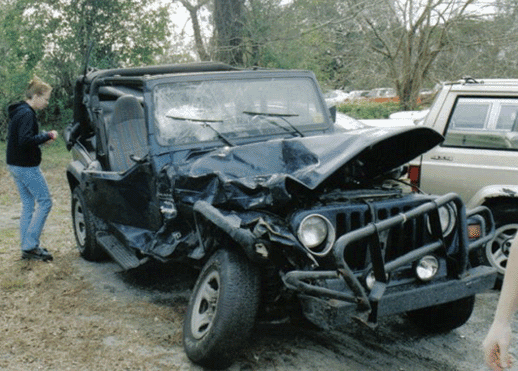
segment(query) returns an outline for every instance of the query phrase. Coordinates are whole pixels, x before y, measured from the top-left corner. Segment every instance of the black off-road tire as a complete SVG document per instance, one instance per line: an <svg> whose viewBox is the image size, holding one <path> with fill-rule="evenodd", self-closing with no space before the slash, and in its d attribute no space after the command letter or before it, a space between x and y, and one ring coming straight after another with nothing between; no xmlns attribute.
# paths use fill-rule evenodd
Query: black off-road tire
<svg viewBox="0 0 518 371"><path fill-rule="evenodd" d="M221 369L230 366L236 354L246 343L249 339L257 316L260 294L260 282L258 270L247 260L245 256L233 251L222 249L215 252L207 262L200 273L192 293L186 313L183 331L183 343L187 356L194 362L202 366L213 369Z"/></svg>
<svg viewBox="0 0 518 371"><path fill-rule="evenodd" d="M102 261L107 259L107 254L97 243L95 238L96 230L94 222L95 217L87 207L85 201L83 193L78 186L73 190L71 204L73 228L78 250L81 256L88 261Z"/></svg>
<svg viewBox="0 0 518 371"><path fill-rule="evenodd" d="M467 322L473 311L475 300L475 296L474 295L454 301L408 312L407 315L409 319L419 327L429 333L445 333L461 326Z"/></svg>

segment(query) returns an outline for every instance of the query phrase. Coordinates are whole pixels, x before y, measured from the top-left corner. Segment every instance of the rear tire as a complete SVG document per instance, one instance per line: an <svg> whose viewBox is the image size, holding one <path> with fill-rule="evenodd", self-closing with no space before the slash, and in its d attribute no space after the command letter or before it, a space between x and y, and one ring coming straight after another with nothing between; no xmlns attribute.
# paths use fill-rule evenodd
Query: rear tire
<svg viewBox="0 0 518 371"><path fill-rule="evenodd" d="M85 259L89 261L101 261L107 259L107 253L97 244L95 235L97 230L94 223L94 219L95 217L87 207L85 201L83 193L77 186L72 193L72 219L75 238L80 255Z"/></svg>
<svg viewBox="0 0 518 371"><path fill-rule="evenodd" d="M473 311L475 300L475 295L450 302L416 310L407 313L409 319L419 327L429 333L441 333L448 332L465 324L470 317Z"/></svg>
<svg viewBox="0 0 518 371"><path fill-rule="evenodd" d="M246 257L233 251L222 249L215 252L202 269L194 288L186 313L183 331L183 338L184 348L188 357L194 362L204 367L221 369L230 366L236 354L246 343L250 337L257 316L260 293L260 282L258 269L250 263Z"/></svg>

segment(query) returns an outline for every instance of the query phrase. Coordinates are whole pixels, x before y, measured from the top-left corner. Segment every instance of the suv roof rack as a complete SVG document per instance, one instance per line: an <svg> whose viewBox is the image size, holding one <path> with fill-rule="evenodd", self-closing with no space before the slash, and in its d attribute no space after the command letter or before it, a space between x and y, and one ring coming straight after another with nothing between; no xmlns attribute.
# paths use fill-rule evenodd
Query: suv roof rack
<svg viewBox="0 0 518 371"><path fill-rule="evenodd" d="M518 85L518 79L498 78L480 79L476 79L470 76L465 76L458 80L447 81L440 83L443 85L454 85L459 84L463 85L474 84L497 85L508 86Z"/></svg>

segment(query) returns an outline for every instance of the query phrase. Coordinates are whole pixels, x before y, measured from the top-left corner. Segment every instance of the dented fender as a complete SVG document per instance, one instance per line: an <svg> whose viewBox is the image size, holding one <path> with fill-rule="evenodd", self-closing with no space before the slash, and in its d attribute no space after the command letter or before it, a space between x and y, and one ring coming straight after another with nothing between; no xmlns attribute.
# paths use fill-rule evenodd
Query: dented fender
<svg viewBox="0 0 518 371"><path fill-rule="evenodd" d="M206 201L197 201L193 207L197 224L200 223L200 215L204 218L206 222L214 224L220 230L226 234L243 249L245 253L252 261L259 262L264 261L268 256L264 243L255 237L250 230L241 228L241 219L236 215L225 215ZM203 239L199 242L203 245Z"/></svg>
<svg viewBox="0 0 518 371"><path fill-rule="evenodd" d="M270 216L258 212L230 213L225 213L205 201L197 201L193 207L198 233L203 229L200 223L210 223L229 237L240 247L251 260L257 263L266 263L270 258L270 254L274 244L277 247L282 246L287 247L293 257L311 262L315 262L287 228L280 227L277 220L272 220ZM203 240L203 236L199 235L200 243L203 247L204 252L208 253L208 249Z"/></svg>

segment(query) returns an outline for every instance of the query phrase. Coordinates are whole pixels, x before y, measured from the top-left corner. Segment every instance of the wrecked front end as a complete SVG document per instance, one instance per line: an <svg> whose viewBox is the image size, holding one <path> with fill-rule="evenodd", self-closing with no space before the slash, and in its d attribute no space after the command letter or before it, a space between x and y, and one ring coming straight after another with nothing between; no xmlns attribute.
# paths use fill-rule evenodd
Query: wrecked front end
<svg viewBox="0 0 518 371"><path fill-rule="evenodd" d="M415 194L404 195L398 192L386 191L367 194L343 193L339 199L319 204L309 209L299 210L289 215L287 224L278 216L255 212L234 213L222 212L204 201L196 202L195 208L206 241L216 242L213 233L217 230L224 231L230 240L239 244L250 259L264 268L266 282L263 307L272 312L278 312L275 308L286 304L287 298L294 294L300 302L305 316L314 323L324 328L343 325L353 317L371 326L375 325L379 316L403 313L469 297L492 288L496 278L495 269L486 266L470 267L470 255L492 237L494 228L490 212L484 206L467 212L460 198L453 193L438 198Z"/></svg>
<svg viewBox="0 0 518 371"><path fill-rule="evenodd" d="M451 302L477 294L493 287L496 276L494 269L485 266L471 267L469 256L492 237L494 229L491 213L483 207L468 212L458 196L451 194L440 197L411 193L410 188L388 178L399 175L393 169L411 159L418 152L440 140L437 133L412 128L391 132L377 132L375 140L356 137L338 136L332 144L325 138L295 139L237 148L226 148L191 162L188 166L168 170L168 178L175 181L175 201L192 206L199 245L193 255L199 258L223 246L242 249L248 258L263 268L263 309L268 312L275 312L294 298L300 302L305 316L320 327L333 327L346 323L351 316L373 326L380 316L407 312ZM262 166L278 170L267 176L256 160L264 153L281 160ZM399 149L389 156L391 146ZM289 160L298 157L296 164Z"/></svg>
<svg viewBox="0 0 518 371"><path fill-rule="evenodd" d="M469 256L478 248L491 239L493 232L492 218L488 209L481 207L467 213L460 198L455 193L436 198L420 195L409 196L406 200L374 202L339 211L329 216L343 232L337 239L328 255L328 264L312 270L294 270L287 272L283 279L286 286L297 292L303 305L305 315L313 322L323 327L344 325L350 315L368 325L375 325L379 316L403 313L451 302L474 295L492 288L496 278L494 269L486 266L471 267ZM358 228L352 228L350 220L355 220Z"/></svg>

